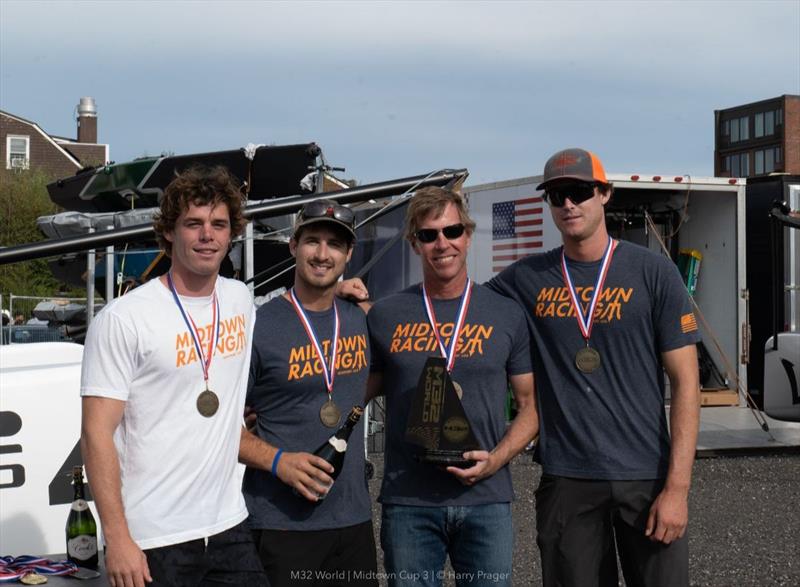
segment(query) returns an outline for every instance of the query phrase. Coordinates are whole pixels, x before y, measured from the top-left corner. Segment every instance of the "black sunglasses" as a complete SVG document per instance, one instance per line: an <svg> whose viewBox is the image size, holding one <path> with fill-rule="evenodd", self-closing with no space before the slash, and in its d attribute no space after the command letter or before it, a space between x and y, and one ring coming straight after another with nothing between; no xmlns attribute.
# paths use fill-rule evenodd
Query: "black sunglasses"
<svg viewBox="0 0 800 587"><path fill-rule="evenodd" d="M343 206L330 201L314 201L309 203L301 210L300 215L303 220L308 219L328 217L333 218L351 227L353 226L355 218L354 212L349 208Z"/></svg>
<svg viewBox="0 0 800 587"><path fill-rule="evenodd" d="M466 227L460 223L447 226L441 229L429 228L420 229L414 233L415 238L423 243L432 243L437 239L440 231L449 240L457 239L463 235Z"/></svg>
<svg viewBox="0 0 800 587"><path fill-rule="evenodd" d="M593 197L594 193L595 184L583 183L574 184L555 187L546 188L543 196L544 200L548 202L555 207L562 207L568 197L573 204L579 204Z"/></svg>

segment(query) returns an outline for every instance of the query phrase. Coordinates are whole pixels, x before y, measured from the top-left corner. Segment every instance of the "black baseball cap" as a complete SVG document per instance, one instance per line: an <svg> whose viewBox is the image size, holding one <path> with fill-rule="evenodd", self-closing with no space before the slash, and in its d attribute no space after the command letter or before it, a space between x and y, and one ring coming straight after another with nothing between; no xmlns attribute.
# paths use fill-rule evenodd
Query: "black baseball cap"
<svg viewBox="0 0 800 587"><path fill-rule="evenodd" d="M352 209L346 207L332 200L326 199L319 199L308 203L299 211L294 228L294 235L302 228L314 224L323 222L337 225L343 228L355 239L355 215Z"/></svg>

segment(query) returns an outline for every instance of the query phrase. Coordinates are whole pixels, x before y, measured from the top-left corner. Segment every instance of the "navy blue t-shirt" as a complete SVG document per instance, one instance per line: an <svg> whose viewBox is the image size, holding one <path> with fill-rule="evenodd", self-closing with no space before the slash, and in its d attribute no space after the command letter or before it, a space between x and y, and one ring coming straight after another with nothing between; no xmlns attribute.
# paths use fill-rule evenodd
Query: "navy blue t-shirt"
<svg viewBox="0 0 800 587"><path fill-rule="evenodd" d="M369 311L368 320L373 356L371 370L382 374L383 388L386 398L386 434L384 475L379 501L391 504L422 506L477 505L513 501L511 476L507 466L471 487L463 486L454 476L431 465L415 461L413 448L404 441L411 401L424 365L430 356L442 356L425 312L420 286L416 285L379 301ZM529 336L522 309L516 303L474 283L470 304L457 346L457 355L451 376L464 390L461 401L481 449L492 451L506 431L505 408L509 375L531 373ZM446 300L433 299L434 312L446 347L450 343L461 298Z"/></svg>
<svg viewBox="0 0 800 587"><path fill-rule="evenodd" d="M628 241L620 241L615 251L596 311L589 345L601 354L601 366L592 373L583 373L575 366L575 355L585 344L562 276L560 248L515 262L486 285L523 305L532 335L540 432L536 456L546 474L583 478L621 480L665 478L668 467L670 444L664 405L664 377L660 353L696 343L700 338L688 295L676 266L669 259ZM568 260L568 267L582 305L588 308L601 262L584 263Z"/></svg>
<svg viewBox="0 0 800 587"><path fill-rule="evenodd" d="M247 402L257 413L257 435L272 445L290 452L313 452L336 431L321 424L319 411L328 396L319 361L304 327L290 302L282 296L270 301L257 310ZM245 472L243 490L250 516L249 525L256 529L319 530L348 527L371 520L371 507L364 469L364 422L362 418L351 434L342 471L325 499L317 505L293 493L292 489L267 471L249 468ZM342 412L341 426L353 405L363 405L370 358L365 314L358 306L342 300L336 300L340 321L337 367L332 398ZM330 360L334 315L332 308L323 312L305 311L316 333L321 339L326 361Z"/></svg>

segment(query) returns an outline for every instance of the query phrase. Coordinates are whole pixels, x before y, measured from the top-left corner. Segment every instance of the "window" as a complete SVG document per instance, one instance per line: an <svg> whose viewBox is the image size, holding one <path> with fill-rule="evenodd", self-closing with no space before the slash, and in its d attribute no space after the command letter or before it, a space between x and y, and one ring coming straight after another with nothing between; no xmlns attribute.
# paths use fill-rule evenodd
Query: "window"
<svg viewBox="0 0 800 587"><path fill-rule="evenodd" d="M775 112L775 122L776 126L778 125L782 125L783 123L783 112L782 108L778 108Z"/></svg>
<svg viewBox="0 0 800 587"><path fill-rule="evenodd" d="M739 118L740 128L740 140L749 140L749 117L746 116Z"/></svg>
<svg viewBox="0 0 800 587"><path fill-rule="evenodd" d="M764 173L764 150L759 150L754 152L754 169L756 175L760 175Z"/></svg>
<svg viewBox="0 0 800 587"><path fill-rule="evenodd" d="M755 123L754 130L754 137L760 137L764 136L764 113L756 113L754 119Z"/></svg>
<svg viewBox="0 0 800 587"><path fill-rule="evenodd" d="M770 111L765 113L764 118L764 127L765 135L771 135L775 133L774 124L774 119L775 111Z"/></svg>
<svg viewBox="0 0 800 587"><path fill-rule="evenodd" d="M724 169L730 173L730 177L747 177L749 174L749 160L748 153L739 153L726 156L724 160Z"/></svg>
<svg viewBox="0 0 800 587"><path fill-rule="evenodd" d="M764 161L764 165L765 173L770 173L775 170L774 149L766 149L765 152Z"/></svg>
<svg viewBox="0 0 800 587"><path fill-rule="evenodd" d="M756 175L767 174L776 170L776 163L780 165L782 158L782 151L780 147L774 147L754 152L754 170Z"/></svg>
<svg viewBox="0 0 800 587"><path fill-rule="evenodd" d="M723 123L723 133L725 133L729 125L729 132L730 142L732 143L749 139L749 116L744 116L746 117L735 118Z"/></svg>
<svg viewBox="0 0 800 587"><path fill-rule="evenodd" d="M6 169L27 169L29 165L29 153L30 141L28 136L14 135L8 135L6 142Z"/></svg>

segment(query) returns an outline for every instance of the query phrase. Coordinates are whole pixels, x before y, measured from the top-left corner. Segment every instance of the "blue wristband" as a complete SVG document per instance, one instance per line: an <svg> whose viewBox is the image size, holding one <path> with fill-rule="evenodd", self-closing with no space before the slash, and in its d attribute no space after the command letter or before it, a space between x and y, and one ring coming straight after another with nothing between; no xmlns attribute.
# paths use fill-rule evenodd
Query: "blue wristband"
<svg viewBox="0 0 800 587"><path fill-rule="evenodd" d="M283 449L278 449L274 457L273 462L271 468L271 473L273 476L277 476L277 466L283 452Z"/></svg>

